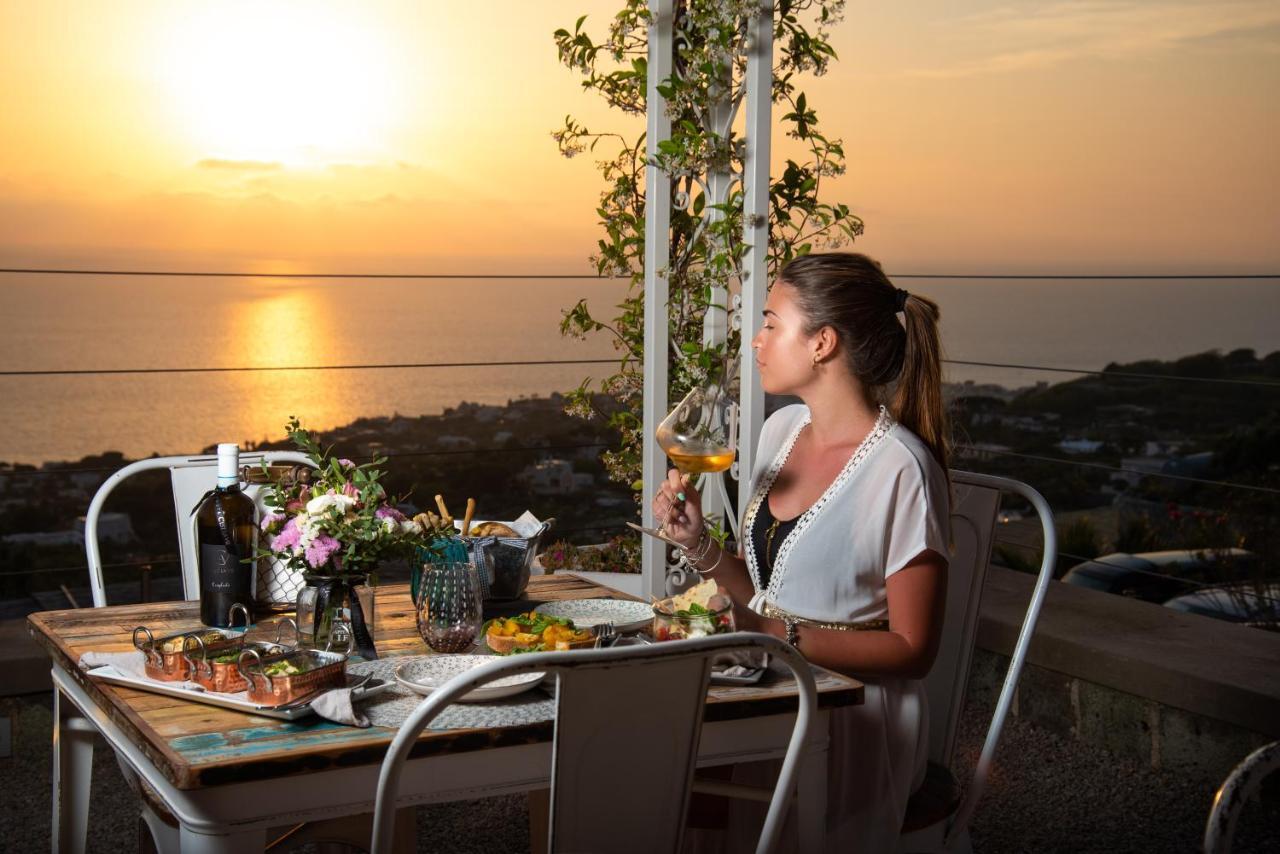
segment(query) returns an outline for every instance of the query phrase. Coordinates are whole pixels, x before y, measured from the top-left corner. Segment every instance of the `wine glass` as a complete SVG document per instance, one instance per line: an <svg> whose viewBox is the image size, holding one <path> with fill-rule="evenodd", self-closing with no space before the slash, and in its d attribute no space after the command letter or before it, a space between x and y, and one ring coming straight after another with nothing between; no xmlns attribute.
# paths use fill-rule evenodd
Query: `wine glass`
<svg viewBox="0 0 1280 854"><path fill-rule="evenodd" d="M655 438L674 466L683 474L689 476L726 471L732 466L736 453L738 406L726 389L715 382L692 389L671 411L656 428ZM630 523L631 527L675 545L680 545L665 534L665 518L656 530Z"/></svg>
<svg viewBox="0 0 1280 854"><path fill-rule="evenodd" d="M458 653L470 649L478 637L482 621L482 597L477 567L470 562L445 562L423 564L415 607L419 634L431 649L440 653Z"/></svg>

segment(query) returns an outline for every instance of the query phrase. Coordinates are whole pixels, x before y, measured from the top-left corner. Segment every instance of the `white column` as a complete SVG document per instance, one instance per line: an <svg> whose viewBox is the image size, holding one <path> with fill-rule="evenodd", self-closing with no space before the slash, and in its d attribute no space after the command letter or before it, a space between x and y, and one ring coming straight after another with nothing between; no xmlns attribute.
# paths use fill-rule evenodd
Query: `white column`
<svg viewBox="0 0 1280 854"><path fill-rule="evenodd" d="M772 4L766 0L749 24L748 53L745 87L746 92L744 186L744 241L749 247L743 262L741 302L740 431L734 472L738 482L738 507L744 509L750 497L750 475L764 414L764 400L750 342L758 328L766 297L769 224L772 59L773 55Z"/></svg>
<svg viewBox="0 0 1280 854"><path fill-rule="evenodd" d="M667 271L670 263L671 188L669 176L652 164L652 153L657 150L659 142L670 138L671 128L665 100L657 91L659 84L671 75L673 62L673 0L650 0L651 22L648 41L647 121L646 150L650 154L646 172L644 283L643 453L642 474L644 486L642 520L646 527L657 527L650 503L653 493L666 474L666 457L654 439L657 426L667 413L669 376L668 365L669 336ZM665 545L654 538L642 536L642 573L644 588L652 596L665 597L666 554Z"/></svg>

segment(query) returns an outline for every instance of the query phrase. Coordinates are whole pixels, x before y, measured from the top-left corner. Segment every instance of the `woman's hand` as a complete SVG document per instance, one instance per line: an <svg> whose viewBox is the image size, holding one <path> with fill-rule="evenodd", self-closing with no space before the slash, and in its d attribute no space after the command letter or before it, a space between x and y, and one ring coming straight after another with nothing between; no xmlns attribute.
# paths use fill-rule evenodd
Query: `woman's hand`
<svg viewBox="0 0 1280 854"><path fill-rule="evenodd" d="M675 469L671 469L651 503L654 515L659 524L664 526L664 533L687 548L693 548L702 537L704 527L699 494L689 481Z"/></svg>

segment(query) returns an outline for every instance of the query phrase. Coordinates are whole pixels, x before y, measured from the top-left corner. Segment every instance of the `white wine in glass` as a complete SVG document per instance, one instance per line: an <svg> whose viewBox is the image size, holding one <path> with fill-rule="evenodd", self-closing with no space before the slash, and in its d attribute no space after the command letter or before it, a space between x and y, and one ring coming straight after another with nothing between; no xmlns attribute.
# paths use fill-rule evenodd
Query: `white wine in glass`
<svg viewBox="0 0 1280 854"><path fill-rule="evenodd" d="M737 404L722 387L712 384L691 390L657 427L655 437L660 447L679 471L688 476L727 471L732 465L736 456ZM656 530L629 523L631 527L670 543L680 545L666 535L664 519Z"/></svg>

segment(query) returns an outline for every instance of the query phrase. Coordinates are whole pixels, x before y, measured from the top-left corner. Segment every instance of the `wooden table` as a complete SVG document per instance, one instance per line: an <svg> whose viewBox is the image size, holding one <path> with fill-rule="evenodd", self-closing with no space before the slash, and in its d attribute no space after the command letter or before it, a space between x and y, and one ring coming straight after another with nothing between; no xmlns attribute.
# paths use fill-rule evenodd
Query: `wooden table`
<svg viewBox="0 0 1280 854"><path fill-rule="evenodd" d="M55 702L53 839L55 850L84 851L93 732L100 733L132 768L155 789L181 823L182 852L259 852L268 826L371 812L379 767L395 730L377 727L357 729L314 718L285 722L94 681L76 665L82 652L131 650L130 634L136 625L178 631L199 625L197 602L173 602L35 613L28 617L32 635L51 655ZM552 721L514 727L424 732L406 771L400 802L405 804L459 800L544 788L549 784ZM714 687L709 692L699 753L700 767L782 756L790 734L796 701L789 681L760 686ZM827 709L862 702L862 685L855 680L815 668L820 696L815 736L800 782L801 826L819 834L825 809ZM382 656L428 653L418 634L406 584L391 584L377 589L375 640ZM527 595L533 601L604 597L631 598L571 575L534 576Z"/></svg>

